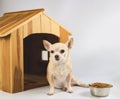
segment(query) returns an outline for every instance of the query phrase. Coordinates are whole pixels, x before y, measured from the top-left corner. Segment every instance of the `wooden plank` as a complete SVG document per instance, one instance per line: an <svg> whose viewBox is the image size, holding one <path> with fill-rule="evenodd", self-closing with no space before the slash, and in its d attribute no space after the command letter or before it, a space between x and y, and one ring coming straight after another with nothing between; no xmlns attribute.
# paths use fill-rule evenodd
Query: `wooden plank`
<svg viewBox="0 0 120 99"><path fill-rule="evenodd" d="M69 36L69 32L68 32L63 28L60 26L60 42L64 43L67 42Z"/></svg>
<svg viewBox="0 0 120 99"><path fill-rule="evenodd" d="M48 82L45 75L39 75L29 74L25 74L25 90L32 89L32 88L36 88L48 85Z"/></svg>
<svg viewBox="0 0 120 99"><path fill-rule="evenodd" d="M32 21L28 22L27 24L28 28L27 26L28 33L29 34L27 35L32 34L33 29L32 25Z"/></svg>
<svg viewBox="0 0 120 99"><path fill-rule="evenodd" d="M24 61L23 48L23 38L24 40L23 35L23 31L24 33L23 27L22 27L18 29L18 33L17 37L19 41L17 45L20 45L18 46L19 52L18 54L19 58L19 62L20 60L19 65L22 72L21 79L21 89L23 92L24 88Z"/></svg>
<svg viewBox="0 0 120 99"><path fill-rule="evenodd" d="M23 25L24 30L23 33L23 38L24 38L31 34L36 33L41 33L41 22L39 21L41 21L40 17L42 16L40 14L33 19L31 20L33 21L30 21Z"/></svg>
<svg viewBox="0 0 120 99"><path fill-rule="evenodd" d="M41 16L41 32L46 33L51 33L51 23L50 19L43 14Z"/></svg>
<svg viewBox="0 0 120 99"><path fill-rule="evenodd" d="M2 46L2 39L0 39L0 91L2 88L2 60L3 62L2 57L2 49L3 51Z"/></svg>
<svg viewBox="0 0 120 99"><path fill-rule="evenodd" d="M9 15L20 14L32 13L39 12L43 12L44 10L44 8L40 8L42 9L36 9L30 10L26 10L14 12L9 12L4 14L4 16L8 15L7 16Z"/></svg>
<svg viewBox="0 0 120 99"><path fill-rule="evenodd" d="M1 17L0 18L0 28L7 22L11 20L13 17L14 16L3 16Z"/></svg>
<svg viewBox="0 0 120 99"><path fill-rule="evenodd" d="M23 82L24 77L23 62L23 33L22 33L23 31L23 27L20 28L12 33L11 36L11 42L10 40L11 46L10 48L11 52L11 59L10 57L11 61L11 71L12 77L11 75L12 82L11 80L12 86L12 93L19 92L24 90L24 80Z"/></svg>
<svg viewBox="0 0 120 99"><path fill-rule="evenodd" d="M55 35L60 36L60 32L59 25L55 22L51 20L51 33Z"/></svg>
<svg viewBox="0 0 120 99"><path fill-rule="evenodd" d="M33 27L32 33L40 33L41 31L41 27L40 20L41 22L40 17L42 16L39 15L33 19L32 22L32 29Z"/></svg>
<svg viewBox="0 0 120 99"><path fill-rule="evenodd" d="M8 35L17 29L18 28L31 21L31 20L34 19L36 16L40 15L42 12L41 13L29 13L24 15L24 14L21 16L17 15L22 18L19 18L19 20L17 19L16 20L13 20L12 25L11 22L9 22L10 24L7 25L7 27L0 28L0 30L1 32L0 32L0 37L3 37ZM13 23L13 22L15 22ZM24 16L24 17L23 16ZM11 24L11 25L10 25ZM9 25L9 26L8 26Z"/></svg>
<svg viewBox="0 0 120 99"><path fill-rule="evenodd" d="M14 88L14 85L16 85L14 84L14 77L17 74L15 73L16 72L16 68L18 66L18 57L17 56L18 53L17 53L17 42L16 41L17 41L17 37L16 37L17 31L12 32L11 36L10 45L12 46L10 47L11 49L10 50L11 52L10 52L10 61L11 61L11 64L10 64L11 65L11 79L12 81L11 82L12 83L11 85L12 85L11 91L12 90L13 93L13 88ZM19 76L17 75L17 76ZM19 77L18 78L19 78Z"/></svg>
<svg viewBox="0 0 120 99"><path fill-rule="evenodd" d="M27 37L28 35L28 27L27 23L23 25L23 38Z"/></svg>
<svg viewBox="0 0 120 99"><path fill-rule="evenodd" d="M26 17L31 16L30 12L29 14L21 14L15 15L11 17L12 16L7 17L10 19L8 20L3 21L5 22L0 23L0 31L6 31L8 28L12 28L11 29L17 25L17 23L21 24L19 23L24 21L21 20L26 19ZM6 27L7 27L7 28L6 29Z"/></svg>
<svg viewBox="0 0 120 99"><path fill-rule="evenodd" d="M2 82L2 88L1 89L7 92L11 92L11 88L10 73L10 36L8 36L3 39L1 39L1 44L2 42L1 46L2 50L0 50L2 54L1 59L2 57L2 60L0 64L2 64L2 69L1 67L2 73L2 79L1 84Z"/></svg>

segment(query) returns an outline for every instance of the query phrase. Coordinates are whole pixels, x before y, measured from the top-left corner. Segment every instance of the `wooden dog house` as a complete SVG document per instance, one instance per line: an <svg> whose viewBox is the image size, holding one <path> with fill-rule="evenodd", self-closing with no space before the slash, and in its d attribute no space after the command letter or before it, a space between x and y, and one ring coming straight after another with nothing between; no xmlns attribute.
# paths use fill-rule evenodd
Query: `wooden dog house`
<svg viewBox="0 0 120 99"><path fill-rule="evenodd" d="M43 86L48 84L46 78L46 70L48 61L48 57L44 60L42 55L44 54L42 53L46 53L42 43L43 39L45 39L51 42L52 43L59 42L63 42L63 43L67 41L69 36L71 33L48 16L44 13L44 9L37 9L33 10L23 11L16 12L6 13L1 17L0 18L0 89L7 92L12 93L23 91L27 89ZM46 54L49 58L49 53Z"/></svg>

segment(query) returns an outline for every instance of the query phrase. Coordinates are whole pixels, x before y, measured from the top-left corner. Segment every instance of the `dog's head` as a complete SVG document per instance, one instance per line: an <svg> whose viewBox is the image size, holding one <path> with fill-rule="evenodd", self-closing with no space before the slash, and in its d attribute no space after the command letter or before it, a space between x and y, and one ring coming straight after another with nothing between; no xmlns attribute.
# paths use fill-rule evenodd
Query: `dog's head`
<svg viewBox="0 0 120 99"><path fill-rule="evenodd" d="M73 44L73 38L71 38L68 42L64 43L56 43L52 44L46 40L43 40L43 44L45 49L50 52L50 56L54 63L62 63L66 62L67 57L68 59L69 53L69 49L71 49Z"/></svg>

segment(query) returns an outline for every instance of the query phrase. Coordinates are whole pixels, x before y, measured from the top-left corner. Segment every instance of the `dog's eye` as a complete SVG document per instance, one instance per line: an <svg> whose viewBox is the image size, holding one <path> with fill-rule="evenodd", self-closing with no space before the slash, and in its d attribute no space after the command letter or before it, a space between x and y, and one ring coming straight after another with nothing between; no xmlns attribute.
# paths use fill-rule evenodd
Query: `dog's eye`
<svg viewBox="0 0 120 99"><path fill-rule="evenodd" d="M51 49L51 53L54 53L53 49L52 51Z"/></svg>
<svg viewBox="0 0 120 99"><path fill-rule="evenodd" d="M60 52L61 54L65 52L66 51L62 49L61 51L60 49Z"/></svg>

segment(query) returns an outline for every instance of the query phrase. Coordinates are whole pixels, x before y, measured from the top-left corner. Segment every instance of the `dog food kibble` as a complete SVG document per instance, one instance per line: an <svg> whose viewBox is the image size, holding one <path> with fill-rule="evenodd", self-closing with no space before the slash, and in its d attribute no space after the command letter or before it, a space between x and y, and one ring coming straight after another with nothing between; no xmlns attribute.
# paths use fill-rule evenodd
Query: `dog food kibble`
<svg viewBox="0 0 120 99"><path fill-rule="evenodd" d="M90 86L98 88L107 88L111 86L109 84L96 82L97 83L94 83L91 85Z"/></svg>

